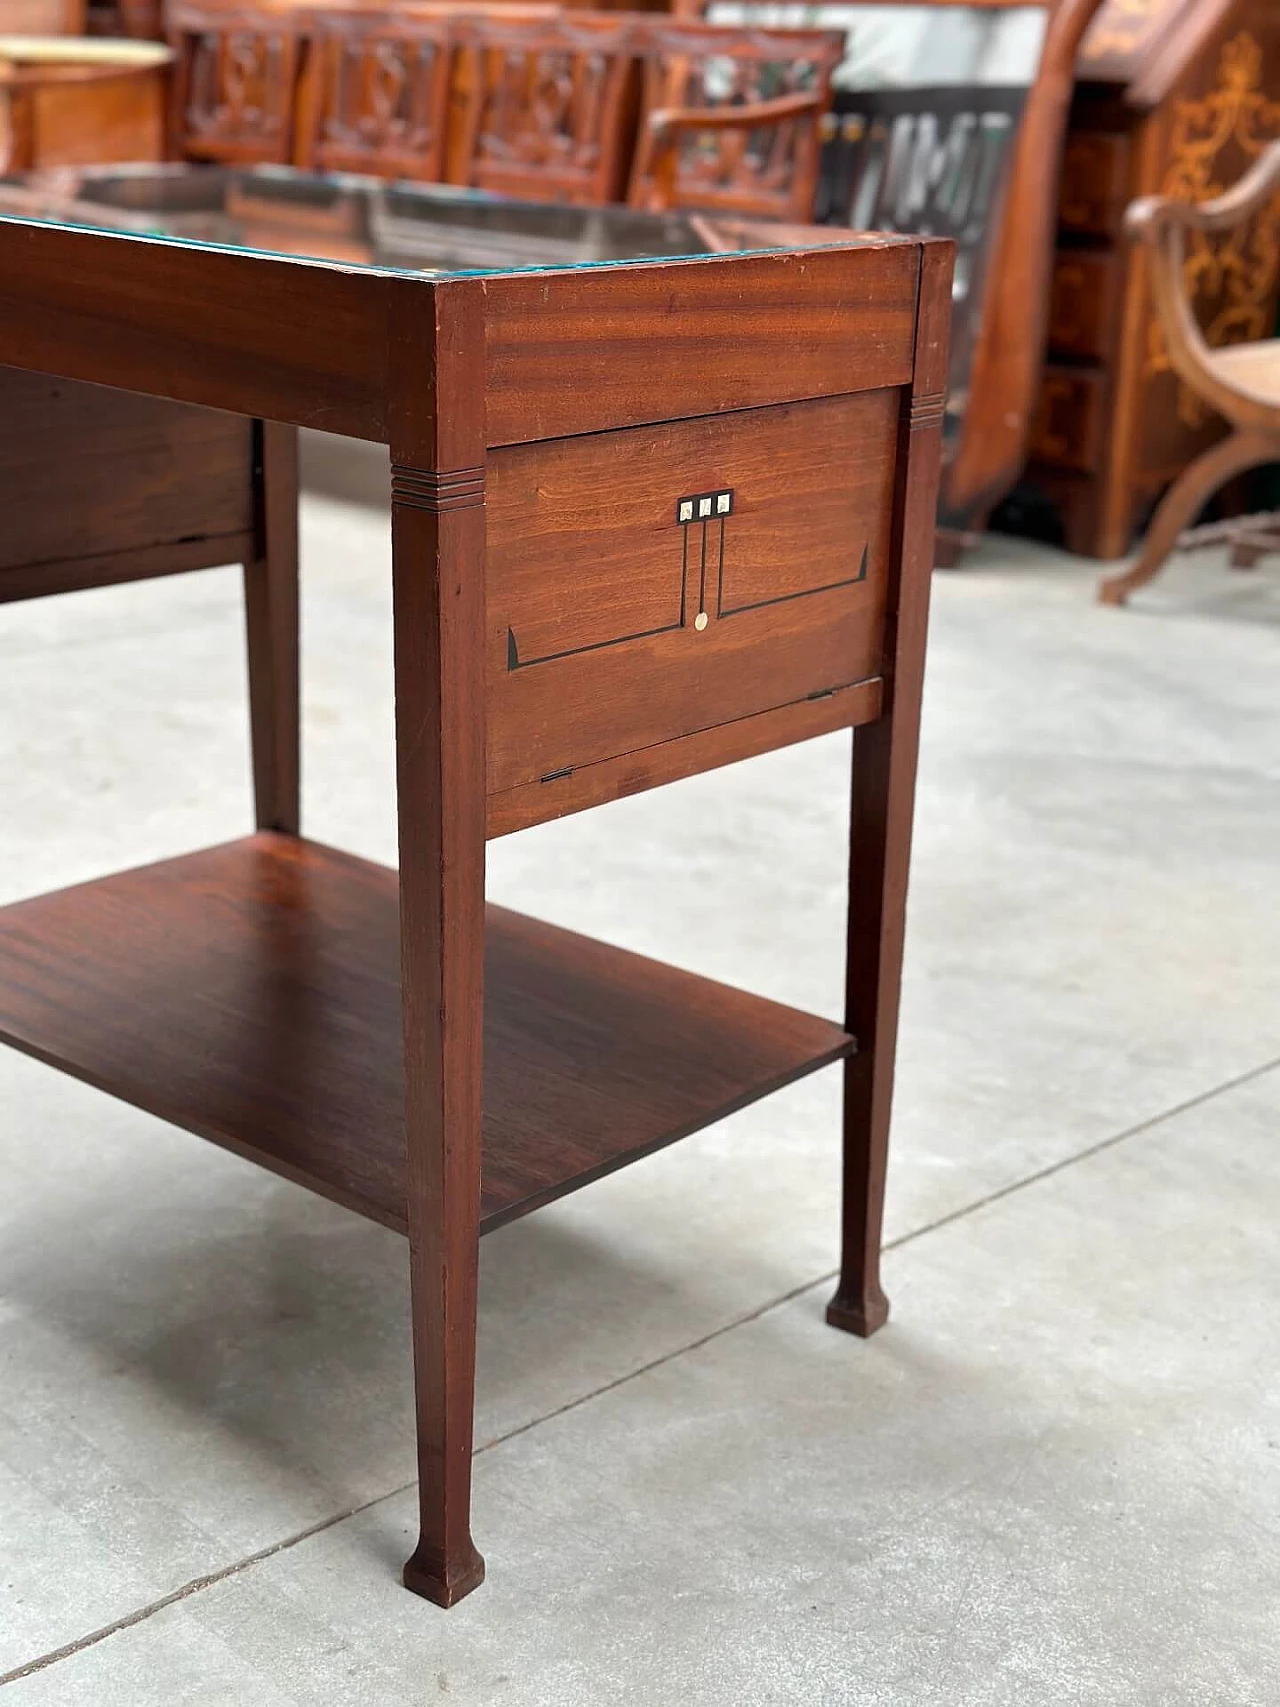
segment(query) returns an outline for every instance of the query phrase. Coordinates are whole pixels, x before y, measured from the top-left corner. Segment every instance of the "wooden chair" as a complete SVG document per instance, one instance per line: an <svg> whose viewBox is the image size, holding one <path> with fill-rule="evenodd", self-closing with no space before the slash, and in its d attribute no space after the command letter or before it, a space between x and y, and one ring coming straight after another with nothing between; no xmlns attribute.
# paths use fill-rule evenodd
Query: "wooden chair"
<svg viewBox="0 0 1280 1707"><path fill-rule="evenodd" d="M1206 342L1187 294L1184 268L1186 231L1223 234L1255 216L1280 190L1280 142L1275 142L1231 191L1216 199L1196 204L1159 197L1142 198L1131 205L1126 220L1127 233L1148 246L1152 287L1172 366L1191 389L1225 417L1233 431L1183 472L1158 507L1137 563L1126 573L1105 579L1099 586L1100 602L1117 605L1154 577L1205 504L1228 481L1249 470L1280 459L1280 338L1213 349Z"/></svg>
<svg viewBox="0 0 1280 1707"><path fill-rule="evenodd" d="M455 78L462 112L447 174L449 181L524 199L582 204L618 201L624 190L630 140L635 118L633 21L625 12L590 17L575 13L544 18L508 17L496 12L465 18L458 26L461 49Z"/></svg>
<svg viewBox="0 0 1280 1707"><path fill-rule="evenodd" d="M696 23L653 23L636 29L643 65L642 115L627 196L632 205L657 210L679 206L805 221L811 217L819 169L819 123L830 104L832 73L844 55L844 35L839 31L735 29Z"/></svg>
<svg viewBox="0 0 1280 1707"><path fill-rule="evenodd" d="M294 158L297 90L307 18L301 10L282 6L246 8L175 5L169 12L169 39L175 53L171 129L175 151L183 158L229 163L289 164Z"/></svg>
<svg viewBox="0 0 1280 1707"><path fill-rule="evenodd" d="M319 171L350 171L395 178L438 180L444 175L453 40L449 13L325 9L314 12L309 25L309 45L301 86L295 159L298 166Z"/></svg>

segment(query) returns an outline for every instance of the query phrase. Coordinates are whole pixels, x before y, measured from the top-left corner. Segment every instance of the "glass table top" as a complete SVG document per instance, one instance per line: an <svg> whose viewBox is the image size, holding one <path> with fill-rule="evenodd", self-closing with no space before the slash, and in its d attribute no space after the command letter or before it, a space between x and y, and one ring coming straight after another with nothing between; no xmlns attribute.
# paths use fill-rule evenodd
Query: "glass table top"
<svg viewBox="0 0 1280 1707"><path fill-rule="evenodd" d="M283 167L228 168L182 165L137 165L53 170L0 177L0 219L19 219L388 269L437 276L749 252L857 243L851 231L684 212L653 214L622 207L583 207L517 202L466 189L341 175L314 175Z"/></svg>

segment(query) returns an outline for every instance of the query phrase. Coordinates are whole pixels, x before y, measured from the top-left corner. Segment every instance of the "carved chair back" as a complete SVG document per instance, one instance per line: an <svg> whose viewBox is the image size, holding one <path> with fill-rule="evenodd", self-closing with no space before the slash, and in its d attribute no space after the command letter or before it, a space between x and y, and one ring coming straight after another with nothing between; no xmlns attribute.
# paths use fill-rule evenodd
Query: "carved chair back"
<svg viewBox="0 0 1280 1707"><path fill-rule="evenodd" d="M320 171L351 171L392 178L439 180L444 174L454 33L450 13L419 8L395 12L325 8L314 12L309 23L309 47L301 84L295 161L299 166Z"/></svg>
<svg viewBox="0 0 1280 1707"><path fill-rule="evenodd" d="M175 54L170 130L177 152L186 158L234 163L290 163L294 157L296 93L306 25L306 17L298 8L263 6L241 9L225 6L197 7L178 4L169 13L169 38Z"/></svg>
<svg viewBox="0 0 1280 1707"><path fill-rule="evenodd" d="M458 21L460 52L456 77L461 113L456 147L448 169L449 180L520 198L581 204L617 201L622 195L635 108L632 18L623 13L588 16L576 13L537 19L510 17L495 12Z"/></svg>
<svg viewBox="0 0 1280 1707"><path fill-rule="evenodd" d="M643 65L641 120L627 197L633 205L693 207L805 221L811 217L819 169L819 122L830 103L832 73L844 55L844 34L832 30L728 28L696 22L654 20L638 24L636 38ZM666 184L657 183L659 156L666 153Z"/></svg>

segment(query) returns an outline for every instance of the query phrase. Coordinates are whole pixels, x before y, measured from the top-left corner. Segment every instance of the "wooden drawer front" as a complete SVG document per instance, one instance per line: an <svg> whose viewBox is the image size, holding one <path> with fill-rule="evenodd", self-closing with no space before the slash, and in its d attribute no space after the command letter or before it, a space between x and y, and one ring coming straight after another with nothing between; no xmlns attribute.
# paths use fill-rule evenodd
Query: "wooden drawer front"
<svg viewBox="0 0 1280 1707"><path fill-rule="evenodd" d="M1056 467L1091 473L1099 464L1105 427L1104 400L1105 376L1099 373L1049 366L1045 371L1038 405L1031 432L1030 457Z"/></svg>
<svg viewBox="0 0 1280 1707"><path fill-rule="evenodd" d="M6 521L0 533L0 568L137 549L177 540L242 532L252 527L252 425L246 418L197 407L0 367L0 497Z"/></svg>
<svg viewBox="0 0 1280 1707"><path fill-rule="evenodd" d="M488 785L492 793L805 699L879 673L900 392L893 389L511 447L490 455L487 499Z"/></svg>
<svg viewBox="0 0 1280 1707"><path fill-rule="evenodd" d="M1063 252L1056 256L1051 289L1049 344L1053 353L1106 361L1114 339L1116 313L1123 280L1123 262L1118 255Z"/></svg>
<svg viewBox="0 0 1280 1707"><path fill-rule="evenodd" d="M1064 230L1101 236L1118 236L1128 198L1129 176L1129 142L1124 135L1080 133L1068 137L1064 153L1059 204L1059 225Z"/></svg>

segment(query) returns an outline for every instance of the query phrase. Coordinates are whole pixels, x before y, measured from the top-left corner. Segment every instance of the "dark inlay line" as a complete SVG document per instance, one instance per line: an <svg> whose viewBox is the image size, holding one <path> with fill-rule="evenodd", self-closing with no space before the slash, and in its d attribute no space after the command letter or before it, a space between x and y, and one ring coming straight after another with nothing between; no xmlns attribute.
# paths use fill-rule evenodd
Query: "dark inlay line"
<svg viewBox="0 0 1280 1707"><path fill-rule="evenodd" d="M717 620L722 615L724 562L726 517L720 516L717 577Z"/></svg>
<svg viewBox="0 0 1280 1707"><path fill-rule="evenodd" d="M508 628L508 671L513 671L625 644L629 642L677 631L683 626L681 620L652 629L633 633L529 659L521 659L518 654L518 648L513 629Z"/></svg>
<svg viewBox="0 0 1280 1707"><path fill-rule="evenodd" d="M681 527L682 541L682 551L680 621L682 627L687 625L688 538L689 530L688 525Z"/></svg>
<svg viewBox="0 0 1280 1707"><path fill-rule="evenodd" d="M808 588L747 604L726 608L721 614L728 616L762 608L856 585L867 579L868 557L868 547L864 546L859 573L851 578L813 588Z"/></svg>

